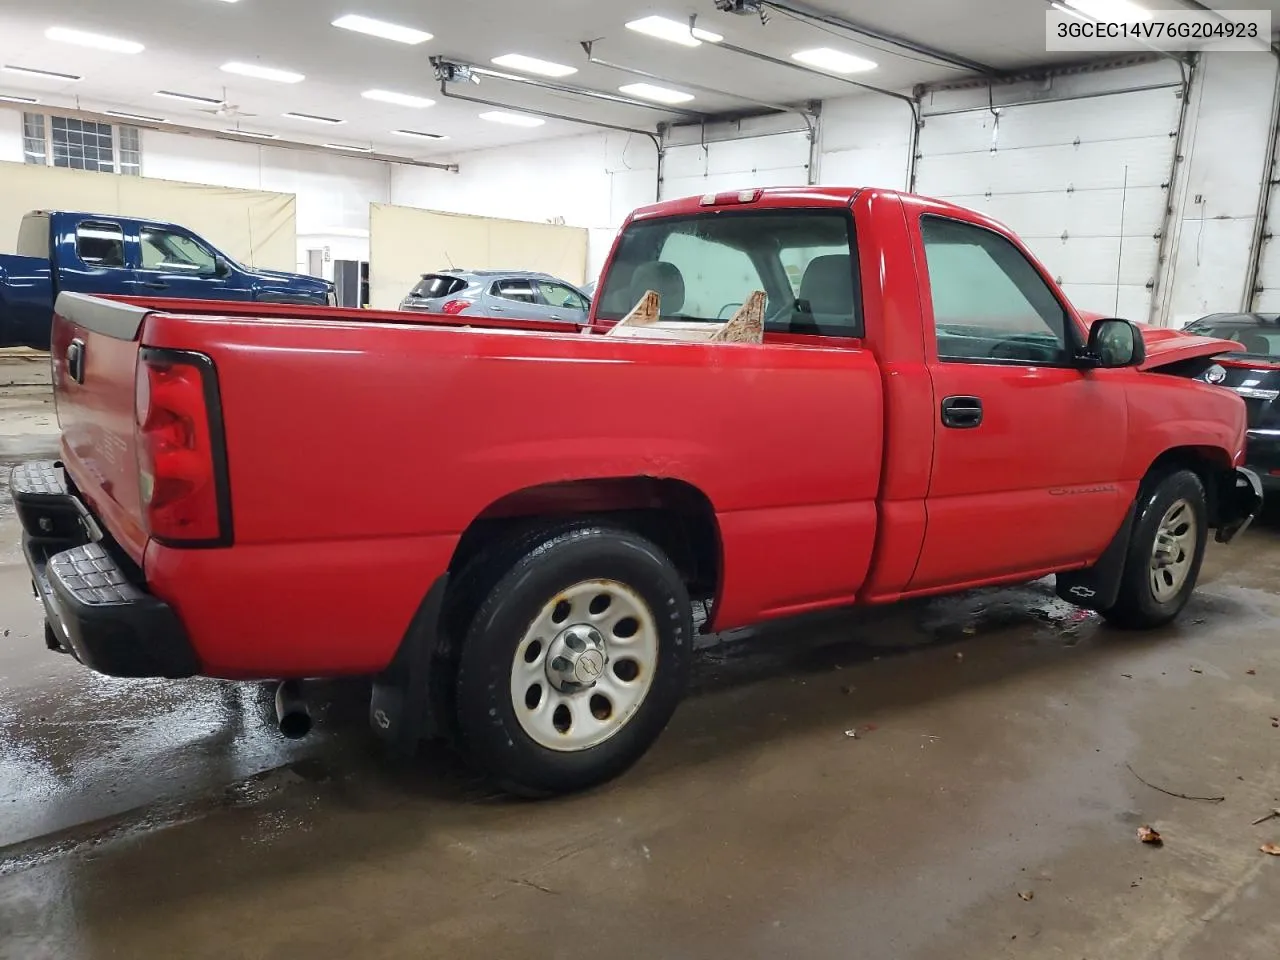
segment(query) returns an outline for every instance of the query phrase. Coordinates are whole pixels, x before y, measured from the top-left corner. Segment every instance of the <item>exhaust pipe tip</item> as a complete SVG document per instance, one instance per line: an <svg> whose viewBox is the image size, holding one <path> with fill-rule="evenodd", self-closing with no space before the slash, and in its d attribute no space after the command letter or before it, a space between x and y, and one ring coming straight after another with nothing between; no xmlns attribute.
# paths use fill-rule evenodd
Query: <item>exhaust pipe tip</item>
<svg viewBox="0 0 1280 960"><path fill-rule="evenodd" d="M299 739L306 736L311 731L312 719L307 704L296 681L282 681L277 687L275 699L276 716L279 731L286 739Z"/></svg>

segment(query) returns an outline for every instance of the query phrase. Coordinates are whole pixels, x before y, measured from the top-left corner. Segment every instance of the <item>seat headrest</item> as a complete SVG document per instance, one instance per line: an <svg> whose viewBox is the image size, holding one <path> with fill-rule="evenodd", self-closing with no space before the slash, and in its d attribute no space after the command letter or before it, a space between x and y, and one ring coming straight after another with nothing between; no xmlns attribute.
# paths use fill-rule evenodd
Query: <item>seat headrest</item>
<svg viewBox="0 0 1280 960"><path fill-rule="evenodd" d="M1239 341L1245 348L1248 353L1257 355L1268 356L1270 353L1270 343L1266 337L1258 333L1251 332L1242 334Z"/></svg>
<svg viewBox="0 0 1280 960"><path fill-rule="evenodd" d="M802 278L798 299L807 302L810 311L816 317L826 317L853 318L855 303L852 260L849 254L834 254L815 258L809 264Z"/></svg>
<svg viewBox="0 0 1280 960"><path fill-rule="evenodd" d="M683 309L685 298L685 282L679 269L673 264L663 261L654 261L641 264L635 270L631 280L632 302L636 302L649 290L657 291L661 299L661 311L663 315L678 314Z"/></svg>

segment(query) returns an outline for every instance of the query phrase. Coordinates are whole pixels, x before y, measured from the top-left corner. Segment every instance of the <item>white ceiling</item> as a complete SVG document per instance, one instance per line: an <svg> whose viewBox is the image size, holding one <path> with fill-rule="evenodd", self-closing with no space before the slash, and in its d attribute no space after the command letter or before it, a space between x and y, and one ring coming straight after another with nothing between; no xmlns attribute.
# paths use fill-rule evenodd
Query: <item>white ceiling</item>
<svg viewBox="0 0 1280 960"><path fill-rule="evenodd" d="M654 13L682 20L697 13L699 25L723 35L728 42L785 60L798 50L826 45L876 61L878 68L852 78L892 90L963 74L893 47L833 32L774 13L769 22L715 12L713 0L537 0L146 0L0 0L0 63L83 75L82 83L63 83L0 72L0 94L38 96L44 105L130 111L215 130L237 125L198 111L198 107L154 96L161 89L229 99L252 117L239 118L239 127L306 142L372 146L382 153L420 158L584 131L579 125L553 120L532 131L500 126L477 118L487 107L443 99L427 58L435 54L488 66L492 57L516 52L580 68L562 82L612 93L638 78L587 62L579 41L596 40L596 57L661 75L674 87L685 81L772 102L827 98L858 91L844 82L750 59L706 43L693 50L625 30L624 22ZM1044 0L813 0L810 6L1002 68L1049 62L1044 46ZM509 104L644 129L672 116L656 109L615 105L487 78L460 91ZM330 21L353 12L431 32L433 39L413 47L333 28ZM104 52L50 41L43 35L50 26L69 27L144 43L146 51L134 55ZM219 65L234 59L306 74L302 83L284 84L223 73ZM420 110L369 101L359 94L374 87L432 98L437 105ZM711 112L742 108L744 101L691 90L697 98L686 107ZM290 111L342 118L342 126L317 125L280 116ZM390 133L403 128L446 135L440 142L410 140ZM1149 7L1183 8L1177 0L1143 0ZM1271 7L1280 22L1280 0L1259 4ZM1231 9L1233 0L1213 5Z"/></svg>

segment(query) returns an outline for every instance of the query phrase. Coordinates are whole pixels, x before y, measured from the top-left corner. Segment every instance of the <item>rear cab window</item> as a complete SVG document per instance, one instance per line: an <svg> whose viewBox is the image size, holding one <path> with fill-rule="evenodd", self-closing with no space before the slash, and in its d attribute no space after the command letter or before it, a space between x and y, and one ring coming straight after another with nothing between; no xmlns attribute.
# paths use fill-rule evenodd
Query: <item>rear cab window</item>
<svg viewBox="0 0 1280 960"><path fill-rule="evenodd" d="M77 257L87 265L105 268L121 268L125 266L123 229L119 224L97 221L83 221L76 226L75 240Z"/></svg>
<svg viewBox="0 0 1280 960"><path fill-rule="evenodd" d="M625 316L650 289L658 292L663 320L715 323L727 321L757 289L766 294L765 329L769 332L860 338L864 331L853 222L848 208L790 209L779 211L733 211L632 222L624 231L597 297L597 319L614 322Z"/></svg>

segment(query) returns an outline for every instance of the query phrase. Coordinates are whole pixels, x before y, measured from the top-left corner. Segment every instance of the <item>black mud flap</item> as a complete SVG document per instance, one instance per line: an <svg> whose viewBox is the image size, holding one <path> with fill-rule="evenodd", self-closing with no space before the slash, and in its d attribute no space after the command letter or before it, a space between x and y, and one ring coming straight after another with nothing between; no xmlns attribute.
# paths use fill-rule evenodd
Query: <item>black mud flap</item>
<svg viewBox="0 0 1280 960"><path fill-rule="evenodd" d="M435 669L439 639L441 615L448 582L448 573L435 582L424 598L407 631L393 664L373 681L370 708L370 723L376 734L390 745L395 754L413 755L421 741L440 735L448 726L447 719L438 715L442 692L439 688L442 671Z"/></svg>
<svg viewBox="0 0 1280 960"><path fill-rule="evenodd" d="M1056 593L1061 599L1087 610L1104 611L1114 606L1118 598L1133 525L1135 520L1138 505L1136 499L1130 506L1116 534L1096 563L1084 569L1056 574Z"/></svg>
<svg viewBox="0 0 1280 960"><path fill-rule="evenodd" d="M1215 539L1221 543L1229 543L1248 528L1261 511L1264 497L1260 479L1253 471L1243 468L1236 468L1224 477L1220 487L1215 520L1217 524Z"/></svg>

